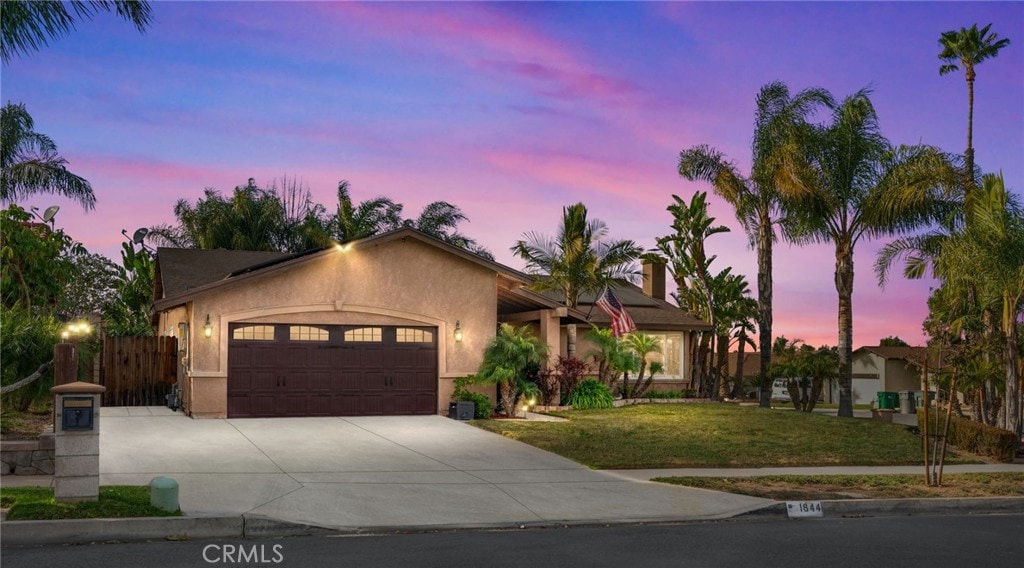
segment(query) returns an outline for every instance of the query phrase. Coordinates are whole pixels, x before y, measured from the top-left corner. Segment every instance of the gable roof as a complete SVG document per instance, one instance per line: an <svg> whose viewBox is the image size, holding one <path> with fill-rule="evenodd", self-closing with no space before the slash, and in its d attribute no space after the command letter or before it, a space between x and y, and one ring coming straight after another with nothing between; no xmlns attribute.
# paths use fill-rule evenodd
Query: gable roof
<svg viewBox="0 0 1024 568"><path fill-rule="evenodd" d="M611 285L612 291L641 331L707 330L712 328L710 324L689 314L671 303L646 295L640 287L621 281ZM577 307L579 311L590 314L589 321L600 326L610 325L611 319L609 315L594 304L597 294L585 293L580 296ZM565 296L560 292L545 292L544 295L561 302Z"/></svg>
<svg viewBox="0 0 1024 568"><path fill-rule="evenodd" d="M913 359L915 361L919 361L923 360L926 349L925 347L903 346L863 346L854 352L870 352L884 359L907 360Z"/></svg>
<svg viewBox="0 0 1024 568"><path fill-rule="evenodd" d="M230 250L224 249L206 250L159 247L157 251L156 270L157 299L179 295L190 290L225 278L234 272L258 265L276 261L293 256L287 253Z"/></svg>
<svg viewBox="0 0 1024 568"><path fill-rule="evenodd" d="M241 251L236 250L158 249L157 258L156 299L153 309L160 311L185 303L194 295L256 276L295 266L334 252L339 246L360 248L378 245L397 240L412 239L440 249L500 274L504 279L523 286L532 283L533 277L409 227L403 227L396 230L352 241L344 244L292 254L288 253ZM533 303L549 307L561 307L561 305L546 298L531 293L518 295L530 298Z"/></svg>

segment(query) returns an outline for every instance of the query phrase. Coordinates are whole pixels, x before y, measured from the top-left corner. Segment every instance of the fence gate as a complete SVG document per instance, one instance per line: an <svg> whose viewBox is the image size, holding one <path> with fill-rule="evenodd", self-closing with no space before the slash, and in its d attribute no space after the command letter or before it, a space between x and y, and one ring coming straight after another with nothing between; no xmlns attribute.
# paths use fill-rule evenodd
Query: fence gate
<svg viewBox="0 0 1024 568"><path fill-rule="evenodd" d="M103 399L103 406L161 406L165 404L165 397L177 380L177 338L170 336L153 336L149 337L104 337L99 375L100 383L106 387Z"/></svg>

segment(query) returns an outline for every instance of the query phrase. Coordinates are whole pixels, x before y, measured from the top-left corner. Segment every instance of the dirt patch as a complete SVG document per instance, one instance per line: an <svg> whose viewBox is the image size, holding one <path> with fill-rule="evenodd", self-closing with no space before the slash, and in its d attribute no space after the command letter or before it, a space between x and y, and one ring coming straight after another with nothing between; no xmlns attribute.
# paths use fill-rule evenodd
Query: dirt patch
<svg viewBox="0 0 1024 568"><path fill-rule="evenodd" d="M831 475L809 476L775 476L732 478L712 478L690 477L658 478L656 481L779 500L824 500L857 499L991 497L998 496L1024 496L1024 473L977 473L944 475L942 487L929 487L924 484L923 470L921 475Z"/></svg>
<svg viewBox="0 0 1024 568"><path fill-rule="evenodd" d="M0 440L34 440L39 439L42 433L52 431L53 417L50 412L41 413L27 412L22 413L6 412L3 421L3 429L0 433Z"/></svg>

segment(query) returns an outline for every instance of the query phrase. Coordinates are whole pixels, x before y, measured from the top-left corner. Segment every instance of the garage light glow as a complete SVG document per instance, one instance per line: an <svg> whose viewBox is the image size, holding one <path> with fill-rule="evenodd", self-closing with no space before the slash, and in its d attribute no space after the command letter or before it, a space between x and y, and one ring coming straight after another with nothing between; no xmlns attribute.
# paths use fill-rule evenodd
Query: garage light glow
<svg viewBox="0 0 1024 568"><path fill-rule="evenodd" d="M455 341L461 343L463 340L463 331L461 327L461 323L457 319L454 330L454 335Z"/></svg>
<svg viewBox="0 0 1024 568"><path fill-rule="evenodd" d="M207 314L205 323L203 327L203 333L206 338L212 338L213 328L212 324L210 320L209 314Z"/></svg>

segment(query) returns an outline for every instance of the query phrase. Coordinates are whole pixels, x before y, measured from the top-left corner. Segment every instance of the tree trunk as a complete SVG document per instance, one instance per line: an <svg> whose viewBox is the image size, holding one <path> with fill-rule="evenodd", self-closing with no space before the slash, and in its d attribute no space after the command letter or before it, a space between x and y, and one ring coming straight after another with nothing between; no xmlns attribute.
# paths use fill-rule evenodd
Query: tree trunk
<svg viewBox="0 0 1024 568"><path fill-rule="evenodd" d="M516 409L516 393L511 381L504 381L500 383L500 391L502 408L505 414L510 418L515 417Z"/></svg>
<svg viewBox="0 0 1024 568"><path fill-rule="evenodd" d="M743 386L744 380L743 371L745 354L746 334L742 330L739 334L739 340L736 367L734 378L733 389L731 394L732 398L737 399L743 397Z"/></svg>
<svg viewBox="0 0 1024 568"><path fill-rule="evenodd" d="M728 397L730 392L728 378L729 360L729 336L718 336L718 352L715 356L715 382L718 386L715 390L716 398L723 398Z"/></svg>
<svg viewBox="0 0 1024 568"><path fill-rule="evenodd" d="M823 390L824 380L819 378L812 379L811 391L805 409L806 412L813 412L819 398Z"/></svg>
<svg viewBox="0 0 1024 568"><path fill-rule="evenodd" d="M758 270L757 280L758 292L758 335L760 366L758 377L758 383L760 387L760 408L771 408L771 380L770 376L772 337L772 311L773 293L772 270L772 248L773 226L766 210L760 217L757 238L757 248Z"/></svg>
<svg viewBox="0 0 1024 568"><path fill-rule="evenodd" d="M966 70L966 75L968 90L968 106L967 146L965 152L965 165L966 183L965 188L968 193L975 187L974 172L973 126L973 112L975 72L972 66L968 66Z"/></svg>
<svg viewBox="0 0 1024 568"><path fill-rule="evenodd" d="M836 258L835 281L839 301L838 310L838 350L839 360L838 379L840 399L837 416L842 417L853 417L852 388L852 296L854 280L853 253L852 244L847 237L839 240L836 244Z"/></svg>
<svg viewBox="0 0 1024 568"><path fill-rule="evenodd" d="M1019 364L1018 341L1016 319L1016 301L1004 292L1004 312L1003 319L1006 341L1004 349L1004 359L1006 370L1006 375L1004 401L1004 417L1005 428L1021 437L1021 393L1018 372Z"/></svg>
<svg viewBox="0 0 1024 568"><path fill-rule="evenodd" d="M566 325L567 337L567 357L575 357L577 342L577 327L575 323L570 323Z"/></svg>

